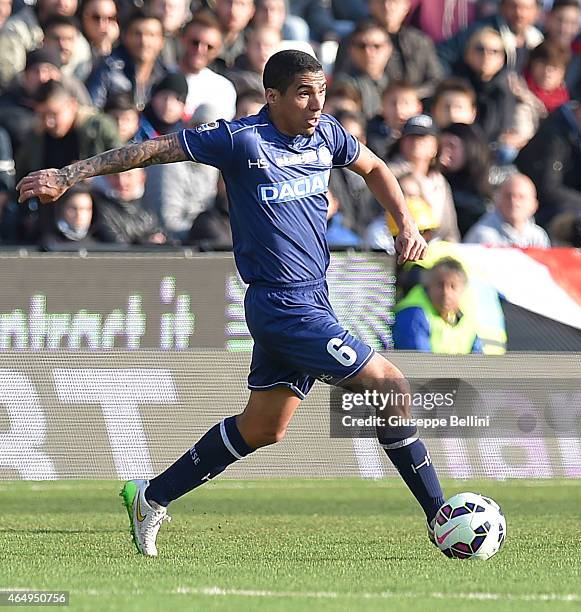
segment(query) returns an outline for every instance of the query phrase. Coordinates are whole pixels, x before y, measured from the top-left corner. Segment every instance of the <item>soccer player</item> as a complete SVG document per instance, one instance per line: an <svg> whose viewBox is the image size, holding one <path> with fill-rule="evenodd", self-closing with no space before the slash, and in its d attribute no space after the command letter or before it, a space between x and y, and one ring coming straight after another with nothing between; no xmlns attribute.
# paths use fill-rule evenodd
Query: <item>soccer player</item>
<svg viewBox="0 0 581 612"><path fill-rule="evenodd" d="M295 411L317 379L355 391L409 392L407 381L395 366L346 331L338 322L329 302L325 277L330 257L325 238L328 184L331 167L345 166L362 176L379 202L390 212L400 230L395 241L400 263L422 259L427 247L407 209L399 185L382 160L346 132L333 117L322 114L327 82L319 61L302 52L292 50L275 53L265 66L263 78L267 103L258 114L230 122L221 120L137 144L128 145L58 169L41 170L24 177L18 185L20 202L36 196L43 203L54 201L78 181L97 175L120 172L137 167L190 160L220 168L228 191L236 265L249 287L245 297L246 321L255 342L248 384L250 397L243 411L216 424L177 461L154 479L126 481L122 491L137 549L144 555L157 556L156 538L163 520L168 520L167 505L221 473L226 467L264 446L280 441ZM434 516L444 500L432 461L414 426L378 432L379 441L425 512L432 541ZM383 416L410 417L410 406L392 405Z"/></svg>

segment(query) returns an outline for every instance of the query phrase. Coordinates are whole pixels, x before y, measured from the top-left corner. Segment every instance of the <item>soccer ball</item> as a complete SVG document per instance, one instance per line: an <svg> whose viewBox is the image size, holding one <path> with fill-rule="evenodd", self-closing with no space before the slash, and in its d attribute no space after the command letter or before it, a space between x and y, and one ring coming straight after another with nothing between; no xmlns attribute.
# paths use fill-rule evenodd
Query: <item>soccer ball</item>
<svg viewBox="0 0 581 612"><path fill-rule="evenodd" d="M497 553L503 544L506 536L506 521L499 505L492 499L473 493L468 492L458 494L450 498L439 510L435 519L434 535L438 548L447 556L451 558L468 559L488 559Z"/></svg>

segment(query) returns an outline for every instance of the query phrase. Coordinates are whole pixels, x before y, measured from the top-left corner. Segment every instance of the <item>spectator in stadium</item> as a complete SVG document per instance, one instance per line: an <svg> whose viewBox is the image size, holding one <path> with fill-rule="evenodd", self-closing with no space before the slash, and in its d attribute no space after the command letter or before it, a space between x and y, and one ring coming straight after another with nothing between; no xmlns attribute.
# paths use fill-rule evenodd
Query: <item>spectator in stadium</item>
<svg viewBox="0 0 581 612"><path fill-rule="evenodd" d="M236 105L236 111L235 118L237 119L253 115L258 113L265 103L265 99L264 94L260 91L248 90L237 96Z"/></svg>
<svg viewBox="0 0 581 612"><path fill-rule="evenodd" d="M352 24L344 21L336 20L330 8L331 3L325 0L288 0L289 11L290 15L301 17L308 24L310 33L310 39L318 43L328 40L335 40L339 37L349 34L352 29Z"/></svg>
<svg viewBox="0 0 581 612"><path fill-rule="evenodd" d="M147 181L143 198L144 205L157 215L166 231L173 238L180 241L185 239L197 215L208 207L216 195L216 189L218 170L210 166L188 162L149 166L146 170ZM182 119L188 87L184 76L178 72L168 75L154 87L151 100L141 114L140 128L135 140L143 141L174 132L182 131L186 126Z"/></svg>
<svg viewBox="0 0 581 612"><path fill-rule="evenodd" d="M454 205L450 186L438 168L438 133L435 125L431 117L427 115L419 115L409 119L404 126L399 144L399 153L388 163L389 167L398 179L405 174L412 173L421 186L421 195L430 206L439 226L437 237L446 240L454 242L458 241L460 237Z"/></svg>
<svg viewBox="0 0 581 612"><path fill-rule="evenodd" d="M198 215L193 222L192 226L184 243L188 245L195 246L205 251L224 250L232 250L232 236L229 215L228 199L226 194L225 183L220 175L217 184L217 192L213 203L209 208Z"/></svg>
<svg viewBox="0 0 581 612"><path fill-rule="evenodd" d="M217 55L213 60L212 69L223 75L226 69L232 68L237 57L243 54L246 48L245 31L255 12L254 0L215 0L214 4L215 12L223 37L221 46Z"/></svg>
<svg viewBox="0 0 581 612"><path fill-rule="evenodd" d="M140 114L133 102L130 94L121 92L113 95L108 98L104 109L104 113L113 119L117 127L120 140L123 144L127 143L134 138L139 128L139 124Z"/></svg>
<svg viewBox="0 0 581 612"><path fill-rule="evenodd" d="M424 271L423 283L416 285L408 293L395 307L395 323L392 330L395 348L399 350L411 350L441 354L459 354L482 353L482 344L477 334L478 324L475 306L471 302L467 288L467 274L461 263L453 258L444 258L435 263L433 267Z"/></svg>
<svg viewBox="0 0 581 612"><path fill-rule="evenodd" d="M411 0L411 9L408 21L425 33L436 43L442 42L463 31L479 17L479 2L475 0L456 0L452 2L448 0Z"/></svg>
<svg viewBox="0 0 581 612"><path fill-rule="evenodd" d="M60 167L116 147L120 145L119 135L113 121L105 115L85 107L81 107L63 84L56 81L50 81L41 85L35 97L35 111L40 120L40 129L31 131L26 139L26 147L22 147L16 161L17 176L22 176L34 170L46 167Z"/></svg>
<svg viewBox="0 0 581 612"><path fill-rule="evenodd" d="M135 139L141 142L163 135L183 130L186 126L183 120L185 103L188 92L188 84L183 74L177 72L168 74L153 87L151 98L144 110L140 113L139 126Z"/></svg>
<svg viewBox="0 0 581 612"><path fill-rule="evenodd" d="M271 55L278 51L281 41L280 31L268 26L258 26L249 32L247 39L246 52L236 58L234 67L225 71L225 76L234 84L237 94L249 89L264 92L262 81L262 75L265 64Z"/></svg>
<svg viewBox="0 0 581 612"><path fill-rule="evenodd" d="M579 0L555 0L551 8L546 14L544 22L544 30L545 40L547 41L566 48L570 48L580 31L581 9Z"/></svg>
<svg viewBox="0 0 581 612"><path fill-rule="evenodd" d="M461 61L466 52L467 45L476 32L483 29L492 29L500 35L506 53L508 69L521 73L526 65L528 58L528 52L542 42L543 36L539 29L534 26L540 16L540 8L538 0L499 0L498 13L485 18L474 23L466 29L438 45L438 54L446 72L450 74L455 74L455 68Z"/></svg>
<svg viewBox="0 0 581 612"><path fill-rule="evenodd" d="M329 248L342 249L359 246L361 242L361 237L350 228L346 224L343 212L341 209L339 201L333 192L332 186L327 193L328 206L327 213L327 221L326 240Z"/></svg>
<svg viewBox="0 0 581 612"><path fill-rule="evenodd" d="M110 55L119 38L120 30L117 18L117 8L114 0L86 0L81 4L80 14L81 24L83 33L90 46L91 56L91 70L102 60L101 59Z"/></svg>
<svg viewBox="0 0 581 612"><path fill-rule="evenodd" d="M489 246L536 247L544 248L550 246L550 241L545 231L534 222L534 214L538 207L536 189L531 179L525 175L516 173L510 176L502 184L498 190L495 198L496 209L492 212L486 214L469 230L463 241L467 243L477 243Z"/></svg>
<svg viewBox="0 0 581 612"><path fill-rule="evenodd" d="M369 11L373 20L388 31L392 42L393 49L386 68L388 80L406 80L418 88L418 94L421 99L428 98L433 92L438 81L442 78L443 74L433 43L429 37L415 28L405 24L405 20L410 8L410 0L368 0ZM342 40L338 50L335 66L335 73L348 70L350 62L347 54L348 48L347 41Z"/></svg>
<svg viewBox="0 0 581 612"><path fill-rule="evenodd" d="M135 11L129 17L124 26L121 39L122 43L108 56L103 58L88 78L86 83L94 105L100 109L104 108L107 99L110 95L121 92L129 92L138 109L143 109L150 97L152 87L167 74L168 69L160 59L164 41L162 24L160 20L142 11Z"/></svg>
<svg viewBox="0 0 581 612"><path fill-rule="evenodd" d="M434 239L438 226L437 222L431 208L421 195L421 186L411 173L400 177L398 182L406 199L407 206L424 240L429 243ZM392 216L383 214L377 217L368 227L365 233L365 243L368 248L384 250L391 254L395 254L394 238L400 232Z"/></svg>
<svg viewBox="0 0 581 612"><path fill-rule="evenodd" d="M335 74L334 81L338 83L346 83L357 89L361 96L363 112L366 118L370 119L381 112L381 94L389 82L389 78L386 73L386 66L393 50L393 46L388 33L384 28L373 21L365 21L358 24L350 37L349 46L349 55L352 67L348 72Z"/></svg>
<svg viewBox="0 0 581 612"><path fill-rule="evenodd" d="M151 13L160 19L163 25L164 35L164 45L160 58L165 65L171 67L177 66L182 50L180 43L180 35L183 27L191 17L190 8L190 3L186 0L151 0L149 6Z"/></svg>
<svg viewBox="0 0 581 612"><path fill-rule="evenodd" d="M99 242L98 233L98 224L94 223L93 212L93 200L89 186L77 185L53 205L54 221L41 237L40 242L43 247L49 250L57 250L64 246L68 247L73 245L79 248L85 248L93 246Z"/></svg>
<svg viewBox="0 0 581 612"><path fill-rule="evenodd" d="M425 34L419 30L405 23L410 11L411 5L410 0L369 0L369 9L373 19L385 27L389 33L393 44L393 51L387 67L388 76L390 80L406 80L417 87L420 99L425 99L432 95L435 87L444 74L432 40Z"/></svg>
<svg viewBox="0 0 581 612"><path fill-rule="evenodd" d="M477 110L476 103L476 93L474 89L467 80L455 77L449 77L441 82L436 89L431 105L431 114L438 128L443 129L454 123L472 124L476 119Z"/></svg>
<svg viewBox="0 0 581 612"><path fill-rule="evenodd" d="M223 40L220 25L212 15L201 11L194 16L184 27L181 40L184 52L180 62L180 69L186 77L188 85L188 94L185 107L185 116L188 120L193 114L197 107L205 103L215 105L220 111L219 117L229 120L235 115L236 91L232 83L226 78L212 70L209 66L219 55Z"/></svg>
<svg viewBox="0 0 581 612"><path fill-rule="evenodd" d="M34 128L36 123L35 106L35 97L41 85L50 81L60 81L67 90L76 100L82 106L90 104L90 99L85 87L77 80L68 79L61 74L60 67L60 57L57 52L42 48L28 53L25 70L14 80L10 87L0 98L0 126L4 127L10 135L14 156L18 158L21 147L30 131Z"/></svg>
<svg viewBox="0 0 581 612"><path fill-rule="evenodd" d="M74 16L78 5L77 0L38 0L34 6L27 5L9 18L0 32L0 89L7 87L14 77L25 69L27 53L42 46L44 36L43 31L44 24L51 18L55 16ZM90 59L90 51L88 43L83 36L78 36L74 53L77 62L82 62Z"/></svg>
<svg viewBox="0 0 581 612"><path fill-rule="evenodd" d="M506 56L501 37L495 30L487 28L475 32L467 43L463 62L457 66L457 74L469 81L476 93L476 105L477 109L476 122L482 127L489 143L498 149L509 142L509 133L513 127L514 117L517 100L509 84L507 71L503 69L505 65Z"/></svg>
<svg viewBox="0 0 581 612"><path fill-rule="evenodd" d="M156 216L144 205L143 198L146 180L146 174L144 168L137 168L125 172L100 177L94 181L94 199L95 209L100 221L100 236L104 242L120 244L162 244L166 243L166 237Z"/></svg>
<svg viewBox="0 0 581 612"><path fill-rule="evenodd" d="M21 147L16 158L16 174L18 178L32 171L47 167L61 167L75 161L120 146L120 141L116 126L110 118L90 108L80 106L76 100L59 81L50 81L40 86L35 98L35 111L39 119L40 127L29 132L25 139L26 146ZM51 207L41 207L39 218L39 229L42 234L51 222Z"/></svg>
<svg viewBox="0 0 581 612"><path fill-rule="evenodd" d="M539 208L536 218L543 227L550 229L550 223L565 213L574 217L581 214L581 104L577 101L571 101L550 114L541 124L538 131L530 141L520 152L515 162L518 169L532 179L538 192Z"/></svg>
<svg viewBox="0 0 581 612"><path fill-rule="evenodd" d="M576 99L581 99L581 33L572 44L572 58L569 64L566 76L566 83L571 96Z"/></svg>
<svg viewBox="0 0 581 612"><path fill-rule="evenodd" d="M0 243L14 243L18 238L18 227L20 215L19 207L14 198L15 174L15 166L10 139L8 132L0 127Z"/></svg>
<svg viewBox="0 0 581 612"><path fill-rule="evenodd" d="M492 201L492 188L489 181L490 163L490 152L483 133L477 125L454 123L443 129L440 134L440 147L439 160L442 172L451 187L458 223L458 227L462 236L485 214Z"/></svg>
<svg viewBox="0 0 581 612"><path fill-rule="evenodd" d="M342 111L346 111L358 113L362 113L362 104L361 95L356 87L348 83L333 83L327 92L324 107L324 112L333 115L337 112Z"/></svg>
<svg viewBox="0 0 581 612"><path fill-rule="evenodd" d="M64 76L77 79L82 82L87 78L90 73L92 65L91 57L79 58L74 55L79 36L81 36L79 24L75 17L61 16L55 16L48 20L43 28L44 32L44 47L55 50L60 54L61 64L61 71Z"/></svg>
<svg viewBox="0 0 581 612"><path fill-rule="evenodd" d="M353 246L360 241L359 237L363 236L369 224L382 213L382 208L375 199L367 187L362 177L344 168L332 168L330 177L329 186L334 195L336 208L333 216L329 223L332 230L331 236L336 240L335 244L342 240L342 246ZM336 118L347 131L362 143L366 144L365 127L365 118L359 113L343 111L336 114ZM357 236L357 241L350 234L354 232Z"/></svg>
<svg viewBox="0 0 581 612"><path fill-rule="evenodd" d="M551 112L569 100L569 93L565 83L566 69L571 57L570 49L550 41L545 41L530 52L528 65L525 74L526 83L530 91L540 100L546 112Z"/></svg>
<svg viewBox="0 0 581 612"><path fill-rule="evenodd" d="M282 40L297 41L308 43L310 39L310 32L308 24L300 16L288 14L286 0L257 0L253 22L254 26L268 26L273 28L279 32Z"/></svg>
<svg viewBox="0 0 581 612"><path fill-rule="evenodd" d="M13 5L12 0L0 0L0 32L11 15Z"/></svg>
<svg viewBox="0 0 581 612"><path fill-rule="evenodd" d="M367 125L367 144L371 150L384 160L388 160L392 155L396 145L401 135L401 131L406 121L422 112L422 104L418 97L417 88L407 81L393 81L387 85L382 94L382 108L381 113L372 118Z"/></svg>

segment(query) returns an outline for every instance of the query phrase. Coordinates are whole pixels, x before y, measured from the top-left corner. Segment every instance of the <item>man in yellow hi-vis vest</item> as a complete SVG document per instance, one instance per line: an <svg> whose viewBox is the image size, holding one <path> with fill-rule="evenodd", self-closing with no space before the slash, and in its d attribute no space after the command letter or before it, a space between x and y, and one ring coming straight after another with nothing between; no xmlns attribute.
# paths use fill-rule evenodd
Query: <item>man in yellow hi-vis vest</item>
<svg viewBox="0 0 581 612"><path fill-rule="evenodd" d="M412 350L436 353L453 354L483 353L482 344L478 336L478 324L474 305L466 291L467 275L461 263L453 258L448 257L440 260L430 269L424 271L424 282L412 288L409 292L395 307L396 314L393 332L395 349Z"/></svg>

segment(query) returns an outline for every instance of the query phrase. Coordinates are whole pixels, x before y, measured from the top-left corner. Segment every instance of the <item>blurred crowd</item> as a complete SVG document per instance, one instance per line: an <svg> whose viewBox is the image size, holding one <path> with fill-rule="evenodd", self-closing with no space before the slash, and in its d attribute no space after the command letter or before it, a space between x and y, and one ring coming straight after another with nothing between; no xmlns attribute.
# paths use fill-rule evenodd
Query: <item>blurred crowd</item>
<svg viewBox="0 0 581 612"><path fill-rule="evenodd" d="M317 55L329 79L325 112L333 114L346 129L385 160L398 179L413 214L427 240L522 246L581 245L581 6L576 0L192 0L35 0L0 0L0 245L36 245L49 250L104 245L187 245L204 250L231 249L227 196L217 169L188 162L151 167L95 179L74 188L55 204L42 206L34 199L17 205L14 184L28 172L47 167L60 167L128 142L137 142L221 118L229 120L257 113L265 102L261 74L266 61L276 50L293 48ZM333 169L330 181L328 239L331 246L391 249L397 228L370 194L360 176L343 169Z"/></svg>

